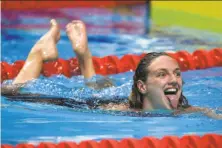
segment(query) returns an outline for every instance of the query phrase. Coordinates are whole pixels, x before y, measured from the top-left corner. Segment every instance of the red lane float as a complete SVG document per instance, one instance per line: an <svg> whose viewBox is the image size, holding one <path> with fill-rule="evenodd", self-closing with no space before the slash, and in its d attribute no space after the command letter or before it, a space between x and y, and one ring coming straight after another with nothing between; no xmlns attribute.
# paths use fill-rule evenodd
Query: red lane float
<svg viewBox="0 0 222 148"><path fill-rule="evenodd" d="M59 58L57 61L49 62L43 64L42 73L44 76L48 77L54 75L62 74L66 76L67 77L71 77L70 65L69 61Z"/></svg>
<svg viewBox="0 0 222 148"><path fill-rule="evenodd" d="M173 53L167 53L172 57L177 60L182 71L210 68L211 67L222 66L222 48L216 48L209 50L204 50L200 49L195 51L191 54L187 51L183 50ZM132 55L128 54L119 59L117 56L108 56L100 58L98 57L92 57L96 73L102 75L107 75L120 73L130 71L134 71L136 68L141 58L142 58L147 54L136 55ZM43 64L42 73L44 76L49 77L55 75L64 74L67 78L75 75L80 75L81 71L76 58L72 58L68 60L65 60L60 58L57 60L52 62L48 62ZM20 60L12 64L12 65L2 61L1 64L1 83L5 80L15 78L21 69L25 62Z"/></svg>
<svg viewBox="0 0 222 148"><path fill-rule="evenodd" d="M111 8L123 5L133 5L146 4L146 0L135 1L119 1L115 0L103 1L98 0L90 1L85 0L67 1L54 1L52 5L51 1L35 0L23 0L9 1L4 0L6 1L1 1L1 8L4 10L29 10L44 9L55 8L53 9L60 8L66 8L85 7L98 7L103 8L101 7Z"/></svg>
<svg viewBox="0 0 222 148"><path fill-rule="evenodd" d="M43 142L37 145L27 144L22 143L15 146L7 144L3 144L2 143L1 148L170 148L168 147L175 148L222 148L222 135L216 134L206 134L202 136L192 135L186 135L180 138L181 137L171 136L166 136L160 139L153 137L144 137L141 139L129 138L125 138L118 141L113 139L103 139L99 142L91 140L83 141L79 143L71 142L61 142L57 144L49 142Z"/></svg>

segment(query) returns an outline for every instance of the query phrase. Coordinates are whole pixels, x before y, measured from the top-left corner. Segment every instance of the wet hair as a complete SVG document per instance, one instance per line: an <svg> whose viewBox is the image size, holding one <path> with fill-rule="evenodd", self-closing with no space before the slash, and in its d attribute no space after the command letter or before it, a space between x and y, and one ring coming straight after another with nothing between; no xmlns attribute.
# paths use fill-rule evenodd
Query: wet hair
<svg viewBox="0 0 222 148"><path fill-rule="evenodd" d="M138 109L142 109L143 105L143 94L139 92L138 87L137 89L137 84L138 80L140 80L144 82L146 82L149 73L148 68L154 59L155 59L161 56L167 56L171 57L166 53L162 52L153 52L146 54L140 61L135 71L135 73L133 77L133 80L132 91L129 97L129 102L130 108ZM184 95L182 93L181 96L179 99L178 108L186 108L190 106L188 103L188 101Z"/></svg>

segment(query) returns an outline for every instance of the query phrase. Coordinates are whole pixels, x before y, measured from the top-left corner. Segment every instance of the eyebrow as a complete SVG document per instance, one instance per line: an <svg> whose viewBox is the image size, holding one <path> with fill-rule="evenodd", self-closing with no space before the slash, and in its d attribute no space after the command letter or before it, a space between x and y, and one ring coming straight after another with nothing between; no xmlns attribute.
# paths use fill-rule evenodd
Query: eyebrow
<svg viewBox="0 0 222 148"><path fill-rule="evenodd" d="M180 72L180 68L177 68L173 71L178 71L179 70Z"/></svg>
<svg viewBox="0 0 222 148"><path fill-rule="evenodd" d="M161 68L162 69L158 69L153 72L163 71L167 71L167 69Z"/></svg>
<svg viewBox="0 0 222 148"><path fill-rule="evenodd" d="M164 71L169 71L167 69L163 68L159 69L158 69L153 72ZM180 68L177 68L172 71L180 71Z"/></svg>

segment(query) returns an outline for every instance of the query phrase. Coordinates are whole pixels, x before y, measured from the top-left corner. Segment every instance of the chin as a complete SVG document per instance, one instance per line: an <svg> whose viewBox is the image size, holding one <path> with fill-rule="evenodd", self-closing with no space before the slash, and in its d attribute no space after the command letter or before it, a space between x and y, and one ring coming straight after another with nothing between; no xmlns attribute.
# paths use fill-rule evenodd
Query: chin
<svg viewBox="0 0 222 148"><path fill-rule="evenodd" d="M164 95L165 97L165 99L167 103L167 108L173 110L177 109L178 108L179 100L179 99L181 95L177 95L181 93L178 92L177 94L172 94Z"/></svg>

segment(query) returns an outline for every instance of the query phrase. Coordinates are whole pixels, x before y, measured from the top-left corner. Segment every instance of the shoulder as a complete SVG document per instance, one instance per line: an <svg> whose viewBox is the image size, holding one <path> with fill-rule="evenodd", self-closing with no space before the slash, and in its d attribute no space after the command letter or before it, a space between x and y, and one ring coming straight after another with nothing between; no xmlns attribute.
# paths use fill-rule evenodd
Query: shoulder
<svg viewBox="0 0 222 148"><path fill-rule="evenodd" d="M13 84L9 85L2 85L1 88L1 94L4 95L16 95L20 93L21 92L19 92L22 87L24 87L25 84Z"/></svg>
<svg viewBox="0 0 222 148"><path fill-rule="evenodd" d="M103 104L99 106L99 108L107 110L123 111L125 111L129 110L129 104L127 103L117 103L119 104L115 103L109 103L107 104Z"/></svg>
<svg viewBox="0 0 222 148"><path fill-rule="evenodd" d="M204 108L191 106L190 107L184 108L179 109L174 111L173 114L176 115L188 113L201 112L207 111L207 108Z"/></svg>

